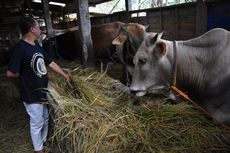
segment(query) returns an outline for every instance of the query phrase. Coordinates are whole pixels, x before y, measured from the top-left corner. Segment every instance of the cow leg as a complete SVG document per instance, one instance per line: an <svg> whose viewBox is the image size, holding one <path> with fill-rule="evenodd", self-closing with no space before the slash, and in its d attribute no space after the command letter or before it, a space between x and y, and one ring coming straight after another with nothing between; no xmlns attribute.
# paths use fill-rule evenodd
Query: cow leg
<svg viewBox="0 0 230 153"><path fill-rule="evenodd" d="M213 122L216 124L224 124L228 126L230 126L230 106L223 105L219 107L218 108L212 105L210 105L207 107L207 111L211 114L213 118Z"/></svg>

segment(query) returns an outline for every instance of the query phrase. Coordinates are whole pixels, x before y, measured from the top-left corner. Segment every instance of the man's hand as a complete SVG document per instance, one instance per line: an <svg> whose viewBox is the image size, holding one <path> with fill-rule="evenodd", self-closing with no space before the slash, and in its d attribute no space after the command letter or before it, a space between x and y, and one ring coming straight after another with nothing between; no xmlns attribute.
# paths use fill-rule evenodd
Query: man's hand
<svg viewBox="0 0 230 153"><path fill-rule="evenodd" d="M72 88L74 87L74 83L73 85L74 82L72 78L71 78L69 74L67 74L60 68L62 67L58 67L60 66L55 63L56 62L51 62L48 66L55 72L60 75L64 77L67 81L68 85Z"/></svg>
<svg viewBox="0 0 230 153"><path fill-rule="evenodd" d="M51 62L48 66L55 72L58 74L62 76L68 80L68 77L59 66L59 64L58 66L55 62Z"/></svg>
<svg viewBox="0 0 230 153"><path fill-rule="evenodd" d="M18 78L19 77L19 73L14 73L8 70L5 75L7 78Z"/></svg>

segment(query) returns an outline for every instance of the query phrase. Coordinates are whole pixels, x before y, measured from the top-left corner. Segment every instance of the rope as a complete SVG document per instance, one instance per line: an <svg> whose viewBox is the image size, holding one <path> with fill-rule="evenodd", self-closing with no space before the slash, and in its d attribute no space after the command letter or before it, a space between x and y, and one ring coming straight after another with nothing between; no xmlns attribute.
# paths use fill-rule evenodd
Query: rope
<svg viewBox="0 0 230 153"><path fill-rule="evenodd" d="M176 76L177 70L177 51L176 46L176 42L174 39L173 44L173 59L172 74L172 83L171 81L172 86L176 86L176 78L177 74Z"/></svg>
<svg viewBox="0 0 230 153"><path fill-rule="evenodd" d="M196 102L189 98L189 96L182 91L176 87L176 81L177 65L177 53L176 46L176 42L174 39L173 44L173 59L174 57L173 61L172 74L172 83L171 88L174 92L178 93L178 95L182 96L185 100L191 102L194 106L200 110L205 114L215 120L215 122L222 126L222 127L227 128L229 129L230 127L227 126L222 123L214 117L207 111L199 105Z"/></svg>

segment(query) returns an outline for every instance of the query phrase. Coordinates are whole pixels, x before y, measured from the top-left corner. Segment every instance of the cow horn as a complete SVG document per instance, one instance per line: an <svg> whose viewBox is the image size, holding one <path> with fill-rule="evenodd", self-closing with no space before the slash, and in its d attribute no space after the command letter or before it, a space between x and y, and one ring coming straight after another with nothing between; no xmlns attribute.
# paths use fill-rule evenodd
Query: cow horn
<svg viewBox="0 0 230 153"><path fill-rule="evenodd" d="M151 34L150 36L149 34L149 38L146 42L146 44L147 46L154 45L156 42L159 34L157 32L155 35Z"/></svg>
<svg viewBox="0 0 230 153"><path fill-rule="evenodd" d="M158 34L158 38L161 38L164 32L163 31Z"/></svg>
<svg viewBox="0 0 230 153"><path fill-rule="evenodd" d="M149 25L144 25L145 32L146 31L149 29L150 25L148 24Z"/></svg>

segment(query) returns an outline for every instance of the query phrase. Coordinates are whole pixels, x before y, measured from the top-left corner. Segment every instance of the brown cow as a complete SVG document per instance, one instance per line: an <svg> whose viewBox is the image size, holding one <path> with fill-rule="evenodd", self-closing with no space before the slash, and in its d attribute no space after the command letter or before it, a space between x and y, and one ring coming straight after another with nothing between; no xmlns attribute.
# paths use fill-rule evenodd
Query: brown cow
<svg viewBox="0 0 230 153"><path fill-rule="evenodd" d="M114 23L109 23L98 25L96 25L92 26L91 30L91 34L93 43L93 47L95 52L95 58L107 58L112 54L115 52L115 47L116 46L112 45L112 41L119 35L121 28L121 27L125 25L125 23L119 22L112 22Z"/></svg>
<svg viewBox="0 0 230 153"><path fill-rule="evenodd" d="M125 67L126 70L128 71L129 75L132 75L134 67L133 60L133 58L138 49L143 41L147 35L146 28L147 30L148 26L144 26L140 24L136 23L128 23L124 26L123 26L120 32L119 36L114 39L112 43L115 45L117 45L117 53L120 60Z"/></svg>
<svg viewBox="0 0 230 153"><path fill-rule="evenodd" d="M98 25L96 25L92 26L91 31L92 40L95 53L95 58L98 59L104 59L108 58L112 55L117 51L118 56L120 61L124 64L124 55L132 55L128 58L130 59L131 57L131 60L146 35L146 27L140 24L136 23L111 22L113 23L109 23ZM58 52L63 58L72 60L72 59L76 57L80 57L81 53L76 53L76 50L80 52L81 48L79 33L79 30L75 28L75 30L66 30L65 29L64 34L56 36L55 38L57 42L57 46ZM128 42L128 44L124 43ZM63 34L63 29L62 32Z"/></svg>
<svg viewBox="0 0 230 153"><path fill-rule="evenodd" d="M93 26L92 25L91 33L93 42L93 46L95 51L95 57L100 59L107 58L114 54L115 53L117 53L118 59L122 64L126 64L128 61L132 61L133 57L147 34L146 29L146 27L140 24L136 23L135 23L134 23L112 22L114 23L109 23Z"/></svg>
<svg viewBox="0 0 230 153"><path fill-rule="evenodd" d="M91 30L91 34L93 43L93 47L95 52L95 58L100 60L104 63L112 62L116 61L117 63L121 63L123 66L123 74L126 74L126 76L119 76L124 79L124 83L129 80L125 80L130 77L132 73L128 70L132 70L134 66L133 65L133 58L137 50L141 44L144 39L147 35L146 28L148 27L137 23L132 23L112 22L114 23L109 23L97 25L92 26ZM56 40L57 44L52 46L50 50L54 50L55 47L58 51L55 53L64 59L73 60L76 58L81 58L81 54L80 50L82 49L80 43L79 30L75 29L76 30L66 30L64 34L56 36ZM64 31L59 31L62 32ZM128 73L129 72L129 76Z"/></svg>

